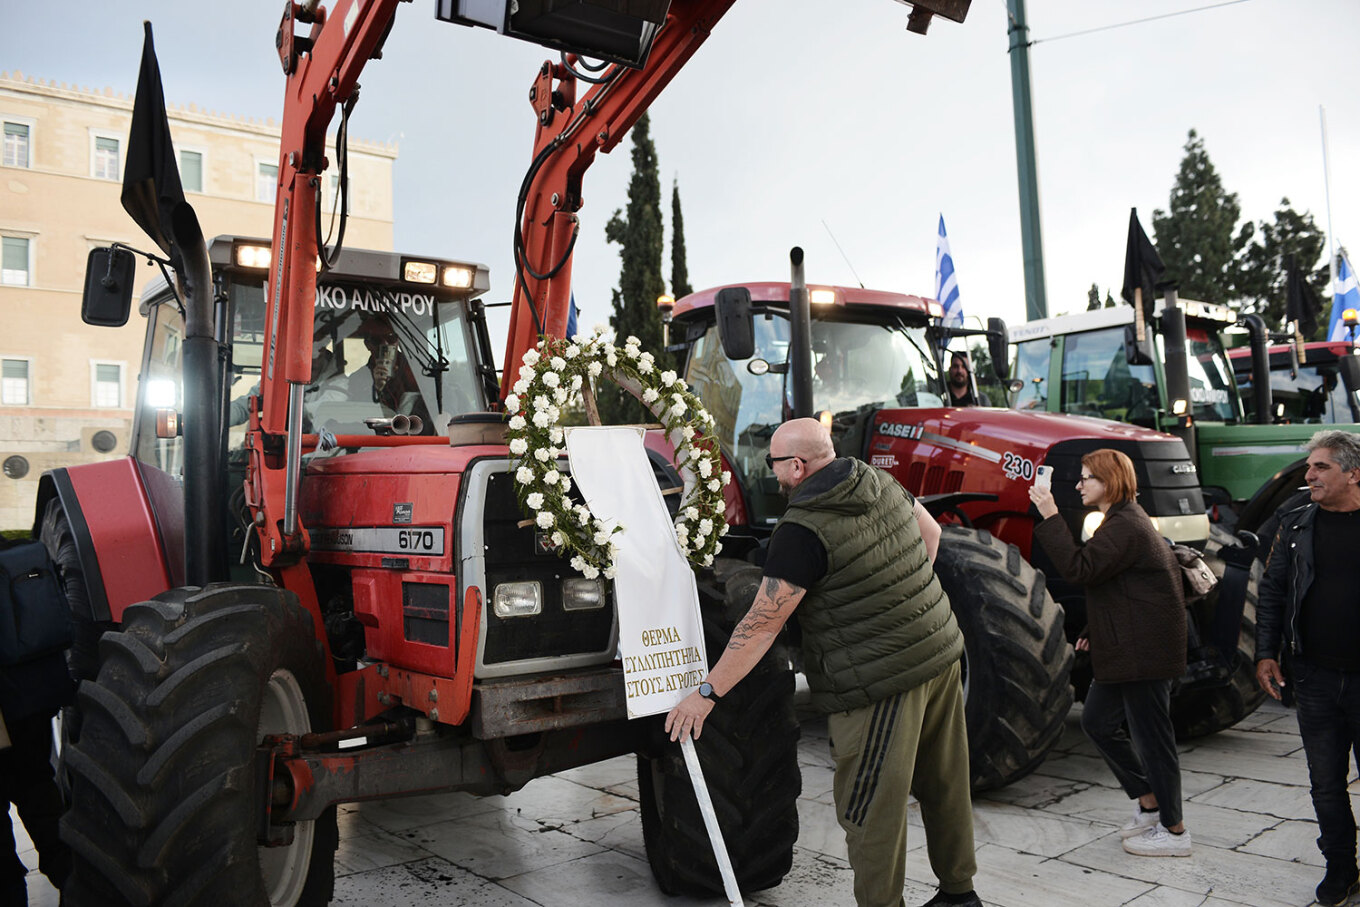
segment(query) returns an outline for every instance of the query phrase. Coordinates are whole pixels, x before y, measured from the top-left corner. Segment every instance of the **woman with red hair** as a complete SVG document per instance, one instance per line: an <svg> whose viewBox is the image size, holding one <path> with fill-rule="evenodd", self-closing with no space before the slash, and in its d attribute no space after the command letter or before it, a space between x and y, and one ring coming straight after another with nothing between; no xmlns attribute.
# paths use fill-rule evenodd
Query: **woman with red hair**
<svg viewBox="0 0 1360 907"><path fill-rule="evenodd" d="M1183 824L1179 762L1169 708L1171 684L1186 668L1186 624L1181 572L1168 544L1136 501L1137 480L1132 461L1118 450L1102 449L1084 455L1077 485L1083 505L1100 510L1104 517L1088 541L1080 542L1060 516L1049 488L1031 487L1030 496L1044 520L1034 530L1037 539L1063 578L1085 587L1088 625L1075 648L1090 651L1094 680L1085 700L1081 726L1107 762L1126 794L1137 801L1132 819L1119 831L1125 851L1141 856L1190 856L1192 839Z"/></svg>

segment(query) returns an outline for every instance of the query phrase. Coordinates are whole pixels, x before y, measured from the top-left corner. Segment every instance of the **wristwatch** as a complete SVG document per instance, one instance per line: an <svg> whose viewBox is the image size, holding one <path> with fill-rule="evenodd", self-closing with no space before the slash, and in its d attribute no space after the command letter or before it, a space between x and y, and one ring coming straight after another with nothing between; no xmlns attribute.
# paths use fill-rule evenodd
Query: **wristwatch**
<svg viewBox="0 0 1360 907"><path fill-rule="evenodd" d="M721 697L715 692L713 687L709 682L705 681L699 684L698 688L698 692L700 696L715 703L719 701Z"/></svg>

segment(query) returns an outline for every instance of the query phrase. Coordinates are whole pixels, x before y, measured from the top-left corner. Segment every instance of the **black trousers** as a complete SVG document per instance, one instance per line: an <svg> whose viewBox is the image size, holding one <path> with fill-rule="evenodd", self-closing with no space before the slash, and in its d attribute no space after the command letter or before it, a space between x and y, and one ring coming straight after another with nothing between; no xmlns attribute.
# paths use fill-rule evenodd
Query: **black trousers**
<svg viewBox="0 0 1360 907"><path fill-rule="evenodd" d="M70 852L58 836L58 823L64 808L50 760L53 739L51 717L42 713L25 718L5 721L12 747L0 751L0 785L6 798L6 810L12 802L38 852L41 871L59 888L70 870ZM0 843L0 903L10 904L16 896L20 905L26 903L25 880L28 869L18 857L12 826L8 818L3 823L4 830Z"/></svg>
<svg viewBox="0 0 1360 907"><path fill-rule="evenodd" d="M1356 825L1347 788L1347 778L1352 753L1360 764L1360 673L1340 671L1309 664L1303 658L1294 658L1291 664L1291 677L1294 687L1298 721L1309 769L1312 798L1319 826L1318 846L1328 864L1343 869L1356 866Z"/></svg>
<svg viewBox="0 0 1360 907"><path fill-rule="evenodd" d="M1137 798L1150 793L1156 796L1162 825L1170 829L1182 822L1181 777L1173 727L1169 711L1171 680L1153 680L1116 683L1093 682L1087 694L1082 715L1083 730L1099 750L1129 798Z"/></svg>

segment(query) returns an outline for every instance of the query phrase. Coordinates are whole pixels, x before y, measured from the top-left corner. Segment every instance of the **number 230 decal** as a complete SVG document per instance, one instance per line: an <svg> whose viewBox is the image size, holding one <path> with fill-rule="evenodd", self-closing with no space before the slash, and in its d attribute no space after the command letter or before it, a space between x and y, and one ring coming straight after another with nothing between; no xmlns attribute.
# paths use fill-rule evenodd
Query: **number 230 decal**
<svg viewBox="0 0 1360 907"><path fill-rule="evenodd" d="M1033 460L1031 460L1009 452L1004 454L1003 461L1003 470L1008 479L1021 479L1028 481L1033 480L1035 467Z"/></svg>

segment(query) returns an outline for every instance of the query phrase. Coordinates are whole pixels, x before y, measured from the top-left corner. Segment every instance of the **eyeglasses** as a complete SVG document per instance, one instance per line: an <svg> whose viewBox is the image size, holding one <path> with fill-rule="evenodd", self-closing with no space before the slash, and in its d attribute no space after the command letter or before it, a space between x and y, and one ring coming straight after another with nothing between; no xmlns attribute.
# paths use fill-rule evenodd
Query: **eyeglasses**
<svg viewBox="0 0 1360 907"><path fill-rule="evenodd" d="M805 459L801 457L793 455L775 457L768 454L764 457L768 468L773 469L775 463L787 460L797 459L800 460Z"/></svg>
<svg viewBox="0 0 1360 907"><path fill-rule="evenodd" d="M1081 475L1076 484L1081 485L1089 481L1101 481L1098 477L1091 475Z"/></svg>

